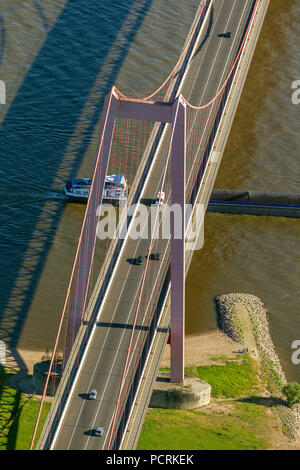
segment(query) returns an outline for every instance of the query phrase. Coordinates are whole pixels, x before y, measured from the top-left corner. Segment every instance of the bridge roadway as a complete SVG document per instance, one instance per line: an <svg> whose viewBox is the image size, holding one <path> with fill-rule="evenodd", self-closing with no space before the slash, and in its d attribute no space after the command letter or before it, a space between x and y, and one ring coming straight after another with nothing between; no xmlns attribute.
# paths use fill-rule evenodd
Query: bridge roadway
<svg viewBox="0 0 300 470"><path fill-rule="evenodd" d="M67 410L62 420L52 449L106 449L108 444L109 432L111 427L133 323L141 279L144 267L132 264L127 261L141 255L146 255L149 241L140 239L133 241L130 236L126 238L124 250L117 269L112 279L107 297L101 308L101 316L79 375L74 386ZM207 25L197 43L196 48L181 90L186 99L194 105L205 104L215 95L227 75L239 46L253 0L215 0L207 21ZM146 304L142 303L139 324L149 324L155 308L155 302L169 266L168 248L169 240L163 240L161 250L163 254L161 261L150 261L145 287L151 294L151 301ZM167 134L162 143L146 185L141 195L141 199L154 199L159 189L168 145ZM145 331L139 328L134 335L133 351L124 385L125 389L140 350L146 337ZM98 426L104 426L104 435L100 438L93 435L91 431ZM98 390L97 400L89 400L85 397L93 387ZM232 39L226 39L217 36L227 31L232 31ZM128 397L123 396L120 407ZM170 195L166 195L166 202L170 202Z"/></svg>

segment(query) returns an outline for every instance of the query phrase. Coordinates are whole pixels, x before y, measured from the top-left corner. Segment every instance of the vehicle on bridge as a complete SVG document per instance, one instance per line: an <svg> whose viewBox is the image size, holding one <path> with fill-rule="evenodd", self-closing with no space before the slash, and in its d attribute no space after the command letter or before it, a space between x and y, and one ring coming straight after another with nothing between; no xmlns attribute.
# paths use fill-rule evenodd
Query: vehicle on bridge
<svg viewBox="0 0 300 470"><path fill-rule="evenodd" d="M159 252L155 252L157 253L151 253L150 255L150 259L153 260L159 261L161 258L161 253Z"/></svg>
<svg viewBox="0 0 300 470"><path fill-rule="evenodd" d="M115 174L106 176L103 196L103 200L108 201L113 203L117 203L120 201L126 201L128 193L127 182L125 176L121 174ZM73 179L65 183L64 191L65 195L71 200L81 202L86 202L89 196L92 180L91 178L83 178L81 179Z"/></svg>
<svg viewBox="0 0 300 470"><path fill-rule="evenodd" d="M165 193L162 191L160 191L157 195L156 201L156 205L160 206L164 203L165 197Z"/></svg>
<svg viewBox="0 0 300 470"><path fill-rule="evenodd" d="M97 427L94 432L95 436L99 436L101 437L103 435L104 429L103 427Z"/></svg>
<svg viewBox="0 0 300 470"><path fill-rule="evenodd" d="M231 34L233 34L231 32L228 32L224 33L218 34L218 37L229 38L231 38Z"/></svg>
<svg viewBox="0 0 300 470"><path fill-rule="evenodd" d="M97 396L98 393L96 389L92 389L89 395L89 399L94 400L98 397Z"/></svg>

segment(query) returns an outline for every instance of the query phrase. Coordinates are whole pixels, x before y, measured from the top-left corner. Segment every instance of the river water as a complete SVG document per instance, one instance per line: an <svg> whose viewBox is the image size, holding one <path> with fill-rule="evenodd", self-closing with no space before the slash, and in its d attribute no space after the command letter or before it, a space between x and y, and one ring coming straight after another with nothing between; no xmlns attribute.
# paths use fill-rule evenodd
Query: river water
<svg viewBox="0 0 300 470"><path fill-rule="evenodd" d="M65 203L62 191L64 181L75 176L89 176L94 163L100 115L105 95L114 83L122 91L148 95L162 82L172 68L182 47L198 6L196 0L121 0L117 2L105 0L26 0L20 5L19 0L2 0L0 18L0 79L5 81L7 90L7 105L0 105L1 134L0 147L2 192L0 218L0 339L21 349L42 350L51 349L59 321L84 212L84 206ZM292 342L300 338L299 306L300 296L299 274L300 266L299 253L300 223L295 219L207 214L205 221L205 244L202 250L195 253L187 282L187 334L197 334L216 327L214 297L220 293L237 292L251 293L260 297L268 308L272 337L289 379L300 381L300 367L291 363ZM299 156L300 147L299 126L299 106L292 104L292 82L300 78L299 61L299 3L295 0L272 0L225 152L215 187L233 189L252 189L300 193Z"/></svg>

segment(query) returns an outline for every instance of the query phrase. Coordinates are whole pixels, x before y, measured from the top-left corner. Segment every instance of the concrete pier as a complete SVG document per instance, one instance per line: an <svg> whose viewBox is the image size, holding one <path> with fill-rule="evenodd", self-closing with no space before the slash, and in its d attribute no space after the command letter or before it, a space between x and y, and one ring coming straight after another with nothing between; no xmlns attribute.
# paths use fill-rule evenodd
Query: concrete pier
<svg viewBox="0 0 300 470"><path fill-rule="evenodd" d="M159 372L154 387L149 407L160 408L185 409L185 410L198 408L210 404L211 387L208 383L195 377L185 377L184 385L170 382L170 374L167 372Z"/></svg>
<svg viewBox="0 0 300 470"><path fill-rule="evenodd" d="M300 194L295 194L276 192L250 191L244 190L231 190L215 189L212 193L208 208L209 212L256 215L269 216L289 217L296 218L300 218Z"/></svg>

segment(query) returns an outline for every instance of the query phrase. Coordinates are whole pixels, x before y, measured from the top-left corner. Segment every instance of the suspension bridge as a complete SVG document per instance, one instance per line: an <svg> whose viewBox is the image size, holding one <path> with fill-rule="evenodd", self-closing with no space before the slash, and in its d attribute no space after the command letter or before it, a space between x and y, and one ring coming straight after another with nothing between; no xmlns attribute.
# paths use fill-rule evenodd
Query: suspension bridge
<svg viewBox="0 0 300 470"><path fill-rule="evenodd" d="M31 444L31 449L134 449L137 443L164 347L169 339L171 347L171 381L184 383L184 325L185 279L203 222L196 209L201 207L203 216L206 210L242 90L269 4L269 0L204 0L201 4L177 64L159 89L147 97L126 96L114 87L106 97L102 116L97 153L89 197L50 366ZM118 208L118 236L99 238L99 208L102 204L106 175L124 174L129 188L126 205ZM161 213L168 206L182 208L179 222L172 218L169 236L164 236ZM37 436L46 394L53 392L55 396L39 438ZM96 400L87 399L92 388L98 391ZM104 428L103 434L99 439L94 432L99 425ZM138 225L145 236L135 237ZM135 261L141 255L144 262L138 265ZM141 212L147 215L141 223ZM160 253L160 259L155 259L154 253ZM186 212L183 208L187 205L192 209ZM177 237L175 228L182 235ZM147 233L149 226L155 229Z"/></svg>

